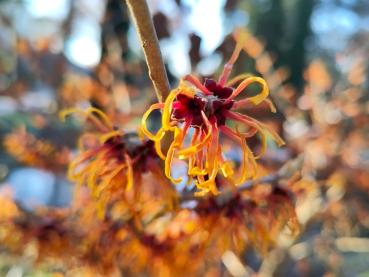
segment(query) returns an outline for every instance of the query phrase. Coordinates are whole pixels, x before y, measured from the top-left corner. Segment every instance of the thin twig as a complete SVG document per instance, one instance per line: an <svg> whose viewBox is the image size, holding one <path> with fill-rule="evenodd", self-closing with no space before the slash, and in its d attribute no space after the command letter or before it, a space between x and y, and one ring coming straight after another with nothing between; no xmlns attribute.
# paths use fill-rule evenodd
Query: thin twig
<svg viewBox="0 0 369 277"><path fill-rule="evenodd" d="M132 17L134 21L144 53L149 72L149 75L152 82L159 102L163 102L169 94L170 89L168 80L164 64L162 58L158 41L156 33L146 0L126 0L129 9Z"/></svg>
<svg viewBox="0 0 369 277"><path fill-rule="evenodd" d="M301 171L303 164L303 156L301 155L291 161L289 161L280 168L276 173L265 176L258 179L252 180L247 181L241 185L238 186L236 190L232 190L228 189L222 192L216 196L216 200L218 204L226 203L233 198L234 195L260 184L276 184L279 180L283 179L287 179L294 175L296 172ZM203 198L194 196L192 192L191 194L185 194L181 196L181 202L196 200L200 200Z"/></svg>
<svg viewBox="0 0 369 277"><path fill-rule="evenodd" d="M251 180L247 181L241 185L237 187L238 188L234 190L230 189L227 189L221 192L220 193L220 194L216 196L216 200L218 204L226 202L232 198L236 194L251 188L259 184L264 184L262 183L268 184L276 182L280 177L278 173L277 174L273 174L265 176L259 179ZM189 192L191 193L186 193L181 196L181 202L197 200L195 201L198 201L204 198L202 197L198 197L193 194L193 192Z"/></svg>

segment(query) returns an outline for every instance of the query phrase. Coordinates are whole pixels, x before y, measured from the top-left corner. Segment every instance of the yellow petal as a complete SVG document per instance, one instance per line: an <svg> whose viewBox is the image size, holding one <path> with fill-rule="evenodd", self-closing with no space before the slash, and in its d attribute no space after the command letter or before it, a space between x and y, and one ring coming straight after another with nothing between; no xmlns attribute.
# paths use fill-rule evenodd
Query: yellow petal
<svg viewBox="0 0 369 277"><path fill-rule="evenodd" d="M104 143L110 139L111 138L116 136L120 136L122 135L121 131L117 131L119 130L115 131L109 132L99 137L99 141L102 143Z"/></svg>
<svg viewBox="0 0 369 277"><path fill-rule="evenodd" d="M266 134L265 130L261 129L262 130L258 130L260 131L261 141L262 146L261 149L260 153L254 158L258 159L266 152L267 148L267 132Z"/></svg>
<svg viewBox="0 0 369 277"><path fill-rule="evenodd" d="M176 97L179 93L180 92L179 89L174 89L176 90L172 90L166 99L164 105L162 117L162 125L165 131L166 130L171 130L172 128L171 123L170 125L171 120L172 104Z"/></svg>
<svg viewBox="0 0 369 277"><path fill-rule="evenodd" d="M166 159L166 157L163 153L161 147L161 140L156 140L154 144L154 145L156 152L161 159L164 160Z"/></svg>
<svg viewBox="0 0 369 277"><path fill-rule="evenodd" d="M191 176L203 175L203 176L207 175L207 171L198 167L194 167L188 170L188 174Z"/></svg>
<svg viewBox="0 0 369 277"><path fill-rule="evenodd" d="M213 127L210 123L203 111L201 111L203 119L204 119L208 131L204 139L197 144L189 147L187 148L181 149L178 153L178 155L182 157L182 156L185 157L193 154L196 153L203 148L210 138L213 131Z"/></svg>
<svg viewBox="0 0 369 277"><path fill-rule="evenodd" d="M85 110L78 108L71 108L62 110L59 114L60 120L64 121L67 116L73 113L81 113L85 116L91 119L94 124L103 131L106 131L106 126L109 130L113 130L113 125L110 120L106 115L105 113L98 109L93 107L91 107L86 110ZM94 113L98 114L99 116L98 118Z"/></svg>
<svg viewBox="0 0 369 277"><path fill-rule="evenodd" d="M152 111L158 109L163 108L163 104L161 103L157 103L152 105L151 105L147 111L144 114L141 120L141 130L149 139L154 141L162 139L164 137L165 133L163 128L160 128L156 134L155 135L150 132L147 128L147 120Z"/></svg>
<svg viewBox="0 0 369 277"><path fill-rule="evenodd" d="M113 129L113 125L108 117L105 113L98 109L93 107L89 107L91 108L88 108L86 112L91 115L93 115L93 113L95 113L99 115L100 117L104 122L110 129Z"/></svg>
<svg viewBox="0 0 369 277"><path fill-rule="evenodd" d="M268 104L270 109L272 113L276 113L276 108L274 104L270 99L266 98L264 101Z"/></svg>
<svg viewBox="0 0 369 277"><path fill-rule="evenodd" d="M175 147L175 143L173 142L170 146L168 150L168 152L165 161L165 174L170 181L175 184L177 184L181 182L182 180L182 178L180 178L176 179L172 178L171 173L171 163L173 158Z"/></svg>
<svg viewBox="0 0 369 277"><path fill-rule="evenodd" d="M179 152L178 150L178 155L182 158L184 158L195 153L196 153L203 148L208 141L211 135L211 132L208 132L205 137L204 140L197 144L193 146L191 146L187 148L181 149Z"/></svg>
<svg viewBox="0 0 369 277"><path fill-rule="evenodd" d="M110 184L111 186L111 181L125 168L128 166L126 164L122 164L118 166L109 174L109 175L105 177L103 182L95 189L95 197L98 197L101 193L103 190L107 189Z"/></svg>
<svg viewBox="0 0 369 277"><path fill-rule="evenodd" d="M238 85L238 86L233 92L229 99L232 99L242 92L247 87L251 84L254 83L259 83L262 87L261 91L256 95L252 97L248 98L253 104L257 105L259 104L267 98L269 94L269 89L266 82L263 78L259 77L251 77L247 78Z"/></svg>
<svg viewBox="0 0 369 277"><path fill-rule="evenodd" d="M132 188L133 184L133 176L132 161L130 157L126 152L124 155L126 162L127 167L127 171L126 175L127 181L126 190L130 190Z"/></svg>
<svg viewBox="0 0 369 277"><path fill-rule="evenodd" d="M235 84L244 79L251 77L253 75L250 73L245 73L238 75L234 77L226 83L226 86L229 87L233 87Z"/></svg>
<svg viewBox="0 0 369 277"><path fill-rule="evenodd" d="M229 161L222 163L221 169L223 176L227 178L231 177L234 174L234 170L233 169L230 161Z"/></svg>

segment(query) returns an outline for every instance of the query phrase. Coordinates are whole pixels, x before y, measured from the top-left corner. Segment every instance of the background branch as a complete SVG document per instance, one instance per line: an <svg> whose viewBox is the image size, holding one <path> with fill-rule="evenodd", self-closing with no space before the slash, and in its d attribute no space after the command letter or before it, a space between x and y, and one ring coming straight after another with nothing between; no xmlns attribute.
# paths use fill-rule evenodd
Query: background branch
<svg viewBox="0 0 369 277"><path fill-rule="evenodd" d="M158 41L156 33L146 0L126 0L129 9L138 33L139 37L144 53L149 72L149 75L152 82L159 102L163 102L169 94L170 89L168 80L164 64L162 58Z"/></svg>

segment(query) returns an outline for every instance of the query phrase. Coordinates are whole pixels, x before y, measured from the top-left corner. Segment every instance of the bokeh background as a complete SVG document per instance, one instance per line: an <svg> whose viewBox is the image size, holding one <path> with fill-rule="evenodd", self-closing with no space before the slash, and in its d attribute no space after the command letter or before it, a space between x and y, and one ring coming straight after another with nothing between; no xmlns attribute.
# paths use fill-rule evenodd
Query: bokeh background
<svg viewBox="0 0 369 277"><path fill-rule="evenodd" d="M274 250L266 260L249 250L243 263L250 271L279 276L369 276L369 92L369 2L365 0L148 0L171 85L175 86L181 76L193 72L202 76L214 76L233 50L234 43L230 34L238 26L246 28L253 35L248 51L241 56L235 67L235 74L247 71L264 76L271 87L271 95L278 108L278 113L271 118L263 109L255 113L280 130L287 142L287 147L267 152L262 162L269 164L282 164L302 153L305 158L303 173L312 183L309 198L297 203L297 208L304 230L298 240ZM64 177L69 157L76 148L76 141L81 131L80 122L59 120L58 111L70 107L98 107L129 130L134 130L147 106L156 101L138 40L123 0L0 0L0 159L0 194L10 194L27 209L31 210L40 205L63 207L71 201L73 187ZM28 274L41 274L38 270L10 262L0 249L0 276L22 276Z"/></svg>

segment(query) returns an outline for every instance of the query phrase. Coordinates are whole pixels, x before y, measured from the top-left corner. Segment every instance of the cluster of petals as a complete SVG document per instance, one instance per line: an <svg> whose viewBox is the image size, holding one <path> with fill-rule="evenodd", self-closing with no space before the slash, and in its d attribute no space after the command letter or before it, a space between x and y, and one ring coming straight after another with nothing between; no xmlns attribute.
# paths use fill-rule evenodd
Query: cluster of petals
<svg viewBox="0 0 369 277"><path fill-rule="evenodd" d="M160 175L161 170L156 160L157 156L154 149L152 141L141 141L137 134L131 133L126 134L114 127L109 118L101 111L95 108L90 108L86 110L74 109L65 110L61 113L63 118L72 113L82 113L94 124L96 131L86 133L80 138L79 147L79 154L70 162L68 170L68 178L72 181L81 186L87 185L92 195L96 200L100 217L104 216L107 207L115 203L128 201L127 196L129 192L135 196L142 183L142 175L146 172L150 172L156 175Z"/></svg>
<svg viewBox="0 0 369 277"><path fill-rule="evenodd" d="M269 87L263 78L246 74L239 75L228 81L232 68L242 49L246 34L241 32L238 36L237 43L231 58L224 66L223 71L218 80L206 79L203 83L193 75L187 75L180 82L179 86L170 92L164 103L158 103L151 105L142 118L142 131L149 139L155 142L155 148L158 154L165 162L165 175L174 183L180 183L182 178L172 178L171 173L171 165L174 158L178 158L187 161L189 181L193 179L198 190L196 195L204 195L210 192L216 195L219 191L215 180L220 171L225 178L229 179L236 184L240 184L256 175L257 166L256 159L265 152L267 139L270 138L276 141L278 145L282 145L283 141L277 134L265 124L245 114L235 111L246 106L258 105L264 102L268 104L272 112L275 112L275 108L269 98ZM239 143L242 150L242 161L237 175L235 172L232 161L226 160L220 142L220 133ZM155 134L148 130L146 122L153 110L162 110L161 127ZM247 139L257 135L261 137L262 149L260 154L256 155L252 152L247 143ZM237 100L238 96L252 84L258 84L261 88L257 95ZM173 133L174 137L165 155L161 148L163 139L168 132ZM244 130L241 133L239 126Z"/></svg>

